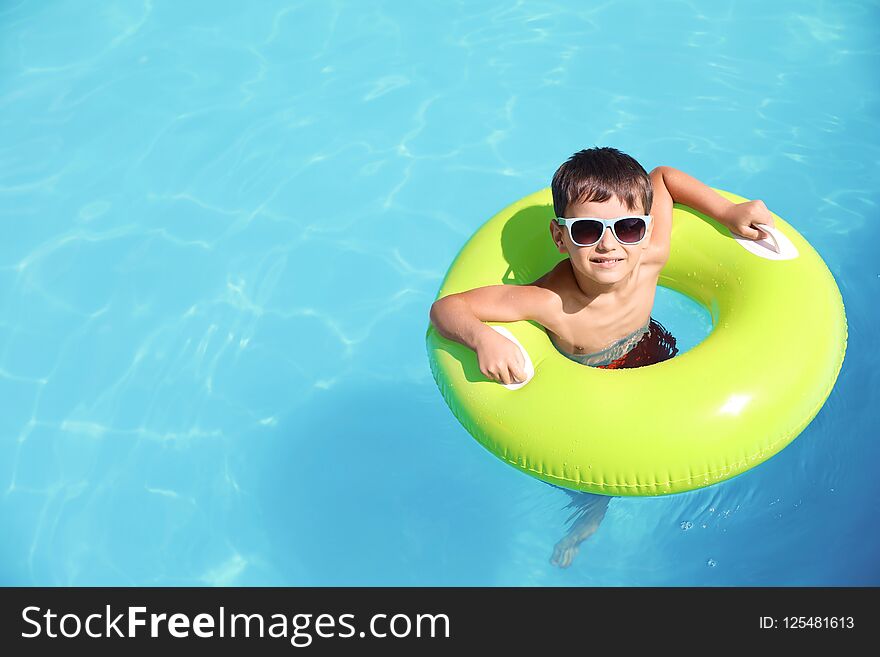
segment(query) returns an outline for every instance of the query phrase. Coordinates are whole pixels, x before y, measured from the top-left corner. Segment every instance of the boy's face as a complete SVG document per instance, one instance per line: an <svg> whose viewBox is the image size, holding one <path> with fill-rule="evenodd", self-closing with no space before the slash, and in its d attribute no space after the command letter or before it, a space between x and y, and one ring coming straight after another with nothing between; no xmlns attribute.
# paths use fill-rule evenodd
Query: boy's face
<svg viewBox="0 0 880 657"><path fill-rule="evenodd" d="M573 265L577 270L599 283L612 284L624 279L631 273L640 259L643 252L649 245L654 222L649 223L644 238L636 245L623 244L617 240L611 229L607 228L598 243L588 247L578 246L571 241L568 230L551 220L551 234L560 252L569 254ZM605 202L573 202L568 205L564 216L568 218L581 217L591 217L607 219L642 214L642 210L634 210L625 206L615 195Z"/></svg>

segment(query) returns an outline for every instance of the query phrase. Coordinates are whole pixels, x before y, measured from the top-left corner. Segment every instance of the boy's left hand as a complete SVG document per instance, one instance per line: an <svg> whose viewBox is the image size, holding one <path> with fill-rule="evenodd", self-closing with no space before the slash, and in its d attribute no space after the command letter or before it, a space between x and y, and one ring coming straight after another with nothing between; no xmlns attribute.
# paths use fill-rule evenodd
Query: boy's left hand
<svg viewBox="0 0 880 657"><path fill-rule="evenodd" d="M763 224L775 227L773 216L761 200L753 200L742 203L734 204L725 215L723 223L732 231L744 237L755 240L765 239L769 237L766 232L755 227L754 224Z"/></svg>

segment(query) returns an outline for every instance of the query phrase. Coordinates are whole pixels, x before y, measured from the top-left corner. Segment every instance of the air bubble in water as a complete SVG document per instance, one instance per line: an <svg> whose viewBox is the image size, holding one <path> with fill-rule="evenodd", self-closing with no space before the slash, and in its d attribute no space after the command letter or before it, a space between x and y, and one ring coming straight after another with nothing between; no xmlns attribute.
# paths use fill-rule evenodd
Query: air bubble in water
<svg viewBox="0 0 880 657"><path fill-rule="evenodd" d="M709 559L707 562L707 566L711 568L712 568L716 567L717 563L714 559Z"/></svg>
<svg viewBox="0 0 880 657"><path fill-rule="evenodd" d="M685 521L680 524L680 528L684 531L686 531L693 527L693 523L692 523L688 521Z"/></svg>

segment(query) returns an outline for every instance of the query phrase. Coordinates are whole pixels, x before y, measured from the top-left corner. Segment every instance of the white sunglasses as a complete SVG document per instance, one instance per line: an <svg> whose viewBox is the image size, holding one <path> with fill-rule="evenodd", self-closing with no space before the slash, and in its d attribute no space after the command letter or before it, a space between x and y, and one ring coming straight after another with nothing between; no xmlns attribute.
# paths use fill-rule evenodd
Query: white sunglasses
<svg viewBox="0 0 880 657"><path fill-rule="evenodd" d="M567 228L572 242L579 246L592 246L598 243L604 235L606 229L610 228L614 236L621 244L632 245L640 243L647 233L647 228L652 219L652 215L629 215L621 217L606 219L585 217L571 218L556 217L557 224Z"/></svg>

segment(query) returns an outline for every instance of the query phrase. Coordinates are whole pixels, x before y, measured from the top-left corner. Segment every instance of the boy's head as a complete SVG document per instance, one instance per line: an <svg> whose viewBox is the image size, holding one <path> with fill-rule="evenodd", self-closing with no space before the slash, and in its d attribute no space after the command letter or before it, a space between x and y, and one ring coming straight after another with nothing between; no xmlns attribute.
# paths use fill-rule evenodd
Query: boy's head
<svg viewBox="0 0 880 657"><path fill-rule="evenodd" d="M636 160L614 148L597 147L577 152L557 169L551 184L555 215L562 218L589 217L611 219L628 215L648 215L652 206L653 192L650 177ZM612 284L624 279L634 268L650 241L653 221L648 222L644 238L638 244L632 245L619 242L610 228L605 231L598 243L588 247L582 247L571 242L569 231L552 219L550 227L552 236L561 253L569 253L574 267L599 283Z"/></svg>
<svg viewBox="0 0 880 657"><path fill-rule="evenodd" d="M556 216L563 217L569 204L579 201L590 201L603 202L615 196L631 211L637 214L649 214L652 203L653 192L650 178L642 166L633 158L614 148L606 147L596 147L577 152L558 168L553 177L551 188Z"/></svg>

